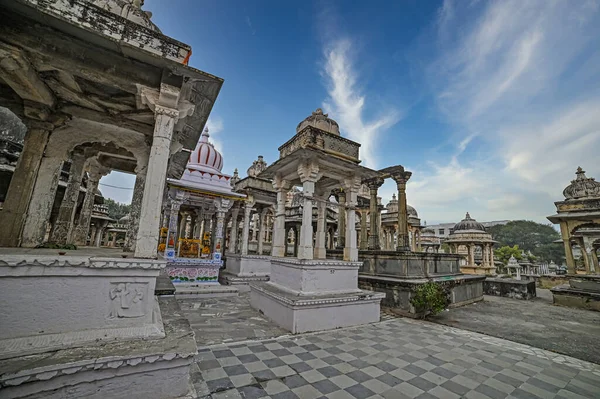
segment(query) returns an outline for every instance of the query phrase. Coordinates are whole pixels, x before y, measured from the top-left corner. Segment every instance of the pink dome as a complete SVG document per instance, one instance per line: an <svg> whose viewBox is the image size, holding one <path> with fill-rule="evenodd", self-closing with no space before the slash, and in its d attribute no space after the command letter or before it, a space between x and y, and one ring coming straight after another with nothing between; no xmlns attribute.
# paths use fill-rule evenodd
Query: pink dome
<svg viewBox="0 0 600 399"><path fill-rule="evenodd" d="M191 154L187 165L188 169L209 168L221 172L223 165L223 156L215 149L213 144L208 141L209 135L208 128L205 128L204 132L203 132L196 148Z"/></svg>

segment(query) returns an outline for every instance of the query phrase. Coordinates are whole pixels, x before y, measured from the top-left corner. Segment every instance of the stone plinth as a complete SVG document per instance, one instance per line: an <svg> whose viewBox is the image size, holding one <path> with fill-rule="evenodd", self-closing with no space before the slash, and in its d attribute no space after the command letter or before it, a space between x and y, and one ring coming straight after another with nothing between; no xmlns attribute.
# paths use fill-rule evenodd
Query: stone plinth
<svg viewBox="0 0 600 399"><path fill-rule="evenodd" d="M461 273L475 275L481 275L492 276L496 275L496 268L494 267L480 266L461 266L460 269Z"/></svg>
<svg viewBox="0 0 600 399"><path fill-rule="evenodd" d="M300 260L293 258L271 258L271 281L264 284L251 284L251 304L268 318L293 333L299 333L359 325L379 321L380 302L384 294L360 290L357 285L358 269L361 263L330 260Z"/></svg>
<svg viewBox="0 0 600 399"><path fill-rule="evenodd" d="M417 312L411 302L417 287L428 282L433 282L442 285L449 295L449 308L457 307L483 300L483 282L486 276L463 275L455 276L439 277L430 279L418 278L397 278L386 276L373 276L360 274L359 279L359 286L364 289L385 293L385 299L382 300L382 305L392 308L399 314L410 317L419 318L424 315Z"/></svg>
<svg viewBox="0 0 600 399"><path fill-rule="evenodd" d="M597 311L600 311L600 275L578 275L572 276L569 280L569 285L563 285L557 286L551 289L553 296L553 303L556 305L579 308Z"/></svg>
<svg viewBox="0 0 600 399"><path fill-rule="evenodd" d="M485 276L464 275L460 273L460 261L463 256L448 254L369 250L359 252L360 267L359 272L359 288L385 293L386 297L381 304L392 308L400 314L411 317L422 317L415 310L410 301L416 288L429 281L441 284L448 291L451 308L483 300L483 288L482 284ZM331 250L327 254L338 259L342 256L341 251Z"/></svg>
<svg viewBox="0 0 600 399"><path fill-rule="evenodd" d="M167 274L172 282L177 286L179 285L192 284L219 285L218 277L219 275L219 270L223 264L221 260L186 258L176 258L168 260L167 269Z"/></svg>
<svg viewBox="0 0 600 399"><path fill-rule="evenodd" d="M98 341L123 340L158 337L165 337L157 300L154 294L156 279L166 262L157 260L112 258L78 256L30 255L17 255L3 254L0 260L0 290L3 305L0 310L0 358L8 358L79 346Z"/></svg>
<svg viewBox="0 0 600 399"><path fill-rule="evenodd" d="M190 366L197 351L193 333L187 320L183 317L175 299L171 297L162 297L157 300L163 315L166 335L161 339L153 339L129 341L98 342L78 348L62 349L47 353L9 359L0 361L0 389L2 398L40 398L48 399L71 398L84 398L100 399L118 397L125 397L133 399L181 397L190 393L189 376Z"/></svg>
<svg viewBox="0 0 600 399"><path fill-rule="evenodd" d="M263 282L268 281L271 269L271 257L266 255L244 255L228 253L225 260L225 269L220 273L219 281L223 284L236 286L242 291L250 291L249 283L258 282Z"/></svg>
<svg viewBox="0 0 600 399"><path fill-rule="evenodd" d="M508 279L492 278L487 277L483 284L483 290L485 295L499 296L526 300L532 299L536 297L536 286L533 280L529 281Z"/></svg>

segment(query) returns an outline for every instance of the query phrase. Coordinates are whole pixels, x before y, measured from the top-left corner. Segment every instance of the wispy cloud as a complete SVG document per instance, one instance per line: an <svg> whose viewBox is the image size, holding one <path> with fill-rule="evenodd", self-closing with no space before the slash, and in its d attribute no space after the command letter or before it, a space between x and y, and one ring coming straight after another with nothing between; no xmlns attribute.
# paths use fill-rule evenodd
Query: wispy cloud
<svg viewBox="0 0 600 399"><path fill-rule="evenodd" d="M570 181L577 166L587 167L591 175L600 176L597 159L600 142L600 30L599 1L535 1L506 0L501 2L459 2L445 1L437 16L434 36L437 41L433 59L426 73L427 82L433 87L433 96L441 113L457 134L455 152L447 155L447 163L429 164L421 174L424 179L416 181L414 196L425 208L435 210L440 198L476 206L481 219L520 217L527 208L530 217L542 221L552 210L552 201L560 199L562 189ZM477 152L472 145L476 136L478 145Z"/></svg>
<svg viewBox="0 0 600 399"><path fill-rule="evenodd" d="M255 35L256 33L256 31L253 26L251 20L249 16L246 16L246 23L252 33L252 35Z"/></svg>
<svg viewBox="0 0 600 399"><path fill-rule="evenodd" d="M352 42L348 39L338 39L324 46L324 66L322 74L326 79L329 97L323 102L323 108L337 120L343 133L350 139L361 143L361 157L366 167L377 168L377 153L379 149L379 141L381 134L399 121L401 116L399 111L391 107L373 118L364 118L367 98L362 89L357 83L358 78L354 68L354 59L352 55Z"/></svg>
<svg viewBox="0 0 600 399"><path fill-rule="evenodd" d="M220 117L216 116L211 116L208 120L206 125L209 129L210 141L223 156L223 145L220 139L220 133L224 130L224 125L223 121Z"/></svg>

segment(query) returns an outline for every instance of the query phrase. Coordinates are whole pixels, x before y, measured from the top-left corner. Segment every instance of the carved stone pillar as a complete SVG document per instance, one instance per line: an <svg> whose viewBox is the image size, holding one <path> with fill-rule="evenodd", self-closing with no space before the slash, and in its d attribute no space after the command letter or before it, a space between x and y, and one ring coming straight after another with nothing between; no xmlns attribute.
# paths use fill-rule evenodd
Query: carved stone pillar
<svg viewBox="0 0 600 399"><path fill-rule="evenodd" d="M50 133L54 128L53 124L36 121L25 121L27 125L27 131L25 135L23 148L16 165L6 196L0 216L2 220L2 227L0 231L0 247L15 247L19 245L22 230L28 213L28 209L44 153L44 149L48 140Z"/></svg>
<svg viewBox="0 0 600 399"><path fill-rule="evenodd" d="M187 222L188 212L184 211L182 211L181 213L180 211L179 225L177 231L177 242L181 239L185 238L185 231Z"/></svg>
<svg viewBox="0 0 600 399"><path fill-rule="evenodd" d="M327 203L326 202L329 196L327 192L327 194L319 193L322 194L317 197L317 217L316 236L314 254L314 259L326 259L326 207Z"/></svg>
<svg viewBox="0 0 600 399"><path fill-rule="evenodd" d="M285 206L287 190L289 190L289 182L276 175L273 181L273 186L277 193L277 203L273 230L272 243L272 256L277 257L283 257L286 255L287 241L287 236L285 226Z"/></svg>
<svg viewBox="0 0 600 399"><path fill-rule="evenodd" d="M236 253L237 239L238 234L239 218L239 213L240 209L236 204L236 207L232 209L231 214L232 212L231 223L231 229L229 245L228 250L232 253Z"/></svg>
<svg viewBox="0 0 600 399"><path fill-rule="evenodd" d="M47 157L42 158L32 194L23 228L21 246L26 247L34 247L42 243L46 234L48 221L50 220L50 216L56 192L62 163L62 159L58 158Z"/></svg>
<svg viewBox="0 0 600 399"><path fill-rule="evenodd" d="M71 166L69 172L69 178L61 204L57 218L53 225L50 235L50 241L59 244L66 244L72 234L74 225L74 218L82 179L84 170L84 166L86 159L83 152L74 152L71 157Z"/></svg>
<svg viewBox="0 0 600 399"><path fill-rule="evenodd" d="M201 209L196 209L195 212L195 217L194 234L193 238L196 239L202 239L201 234L202 211Z"/></svg>
<svg viewBox="0 0 600 399"><path fill-rule="evenodd" d="M298 165L298 174L303 187L303 200L302 221L298 251L298 259L314 259L313 246L312 206L313 205L312 198L315 191L315 184L319 179L319 165L315 162L308 162Z"/></svg>
<svg viewBox="0 0 600 399"><path fill-rule="evenodd" d="M92 167L88 173L88 178L85 198L84 199L81 210L78 223L76 227L74 238L74 243L77 245L86 245L89 231L95 196L99 182L105 171L97 167Z"/></svg>
<svg viewBox="0 0 600 399"><path fill-rule="evenodd" d="M397 251L409 251L410 249L408 233L408 214L407 209L406 184L413 173L406 171L397 175L393 176L393 178L397 184L398 194L398 216Z"/></svg>
<svg viewBox="0 0 600 399"><path fill-rule="evenodd" d="M140 219L136 238L135 257L144 258L155 258L157 254L157 247L159 238L160 210L162 202L171 146L171 142L175 124L179 117L179 112L176 108L179 98L179 89L162 83L161 88L157 101L154 105L155 123L151 149L148 163L141 207Z"/></svg>
<svg viewBox="0 0 600 399"><path fill-rule="evenodd" d="M380 213L377 196L379 188L383 185L384 181L383 179L378 178L370 181L366 184L369 188L370 196L370 234L368 244L368 248L371 250L377 250L381 249L380 241L379 236L379 221Z"/></svg>
<svg viewBox="0 0 600 399"><path fill-rule="evenodd" d="M367 222L367 212L366 210L362 210L360 211L361 219L360 225L361 227L361 231L360 238L361 236L360 245L360 250L364 250L368 249L368 243Z"/></svg>
<svg viewBox="0 0 600 399"><path fill-rule="evenodd" d="M108 222L106 221L100 221L98 227L96 231L95 240L95 244L94 242L95 247L100 247L101 245L104 234L104 229L105 229Z"/></svg>
<svg viewBox="0 0 600 399"><path fill-rule="evenodd" d="M243 229L241 247L241 255L248 255L249 239L250 239L249 232L250 225L251 215L253 208L254 203L248 202L244 204L244 212Z"/></svg>
<svg viewBox="0 0 600 399"><path fill-rule="evenodd" d="M168 226L166 248L177 248L177 235L179 216L179 212L181 204L181 201L173 200L170 206L170 212Z"/></svg>
<svg viewBox="0 0 600 399"><path fill-rule="evenodd" d="M259 226L258 240L257 249L257 254L259 255L263 255L263 250L265 235L266 221L268 209L264 208L259 214L259 218L258 222Z"/></svg>
<svg viewBox="0 0 600 399"><path fill-rule="evenodd" d="M356 215L355 210L357 203L357 197L360 186L360 178L349 178L344 183L344 187L346 194L346 232L344 252L344 261L358 261L358 250L356 230Z"/></svg>
<svg viewBox="0 0 600 399"><path fill-rule="evenodd" d="M338 195L338 203L341 205L338 209L338 224L337 229L338 235L337 248L342 250L345 246L346 222L346 213L344 208L346 201L346 194L342 189Z"/></svg>
<svg viewBox="0 0 600 399"><path fill-rule="evenodd" d="M221 260L221 255L223 250L224 240L224 233L225 229L224 222L225 216L228 211L232 205L234 201L228 199L220 198L222 199L215 200L214 203L216 209L215 216L214 240L213 253L213 260Z"/></svg>
<svg viewBox="0 0 600 399"><path fill-rule="evenodd" d="M137 174L135 182L130 210L129 218L124 247L124 251L133 252L135 251L136 241L142 205L142 201L144 194L146 178L146 170L144 165Z"/></svg>

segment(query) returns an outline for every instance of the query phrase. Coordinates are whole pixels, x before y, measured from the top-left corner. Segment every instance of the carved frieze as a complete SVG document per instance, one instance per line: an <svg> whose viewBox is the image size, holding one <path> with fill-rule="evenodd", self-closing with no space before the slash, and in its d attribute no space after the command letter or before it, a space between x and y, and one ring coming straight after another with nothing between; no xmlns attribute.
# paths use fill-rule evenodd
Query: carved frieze
<svg viewBox="0 0 600 399"><path fill-rule="evenodd" d="M109 296L110 300L110 308L108 316L109 319L120 318L132 318L143 317L146 312L144 299L147 297L148 283L142 283L120 282L114 282L110 284Z"/></svg>

